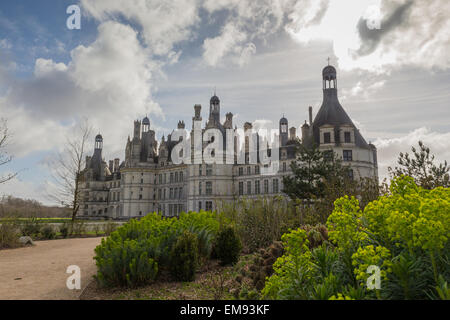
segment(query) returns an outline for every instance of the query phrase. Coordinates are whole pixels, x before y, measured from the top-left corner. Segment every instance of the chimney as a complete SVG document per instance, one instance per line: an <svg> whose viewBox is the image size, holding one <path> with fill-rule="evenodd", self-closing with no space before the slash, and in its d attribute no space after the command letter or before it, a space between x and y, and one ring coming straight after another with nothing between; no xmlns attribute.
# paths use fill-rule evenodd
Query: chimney
<svg viewBox="0 0 450 320"><path fill-rule="evenodd" d="M114 164L113 160L109 160L109 170L112 174L113 173L114 165Z"/></svg>
<svg viewBox="0 0 450 320"><path fill-rule="evenodd" d="M313 120L312 109L313 111L312 106L310 106L309 109L309 125L312 126Z"/></svg>
<svg viewBox="0 0 450 320"><path fill-rule="evenodd" d="M290 135L290 140L295 140L296 138L296 129L297 128L293 127L292 128L291 127L289 131Z"/></svg>
<svg viewBox="0 0 450 320"><path fill-rule="evenodd" d="M201 107L202 109L201 105L197 104L194 106L195 114L195 119L197 120L201 120Z"/></svg>
<svg viewBox="0 0 450 320"><path fill-rule="evenodd" d="M178 129L185 129L185 125L184 121L179 121L178 124Z"/></svg>
<svg viewBox="0 0 450 320"><path fill-rule="evenodd" d="M117 158L115 159L114 160L114 172L119 172L120 168L120 160L121 159Z"/></svg>

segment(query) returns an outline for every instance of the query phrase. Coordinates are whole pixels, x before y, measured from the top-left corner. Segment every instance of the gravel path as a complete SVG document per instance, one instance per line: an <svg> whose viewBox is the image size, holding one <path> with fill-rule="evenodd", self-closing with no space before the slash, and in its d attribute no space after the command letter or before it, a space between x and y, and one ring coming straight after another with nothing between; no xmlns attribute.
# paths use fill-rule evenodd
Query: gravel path
<svg viewBox="0 0 450 320"><path fill-rule="evenodd" d="M0 251L0 300L63 300L78 299L83 289L88 285L96 271L95 261L93 260L95 247L100 244L102 238L85 238L83 239L73 239L42 241L35 242L35 246L31 246L17 249ZM67 267L71 265L76 265L80 267L81 271L81 290L69 290L66 286L66 280L71 275L66 273Z"/></svg>

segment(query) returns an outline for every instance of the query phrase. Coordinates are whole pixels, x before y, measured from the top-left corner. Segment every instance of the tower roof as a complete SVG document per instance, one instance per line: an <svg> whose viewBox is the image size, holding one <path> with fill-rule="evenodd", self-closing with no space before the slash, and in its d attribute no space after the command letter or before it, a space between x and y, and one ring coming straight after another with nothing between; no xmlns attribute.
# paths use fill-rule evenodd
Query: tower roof
<svg viewBox="0 0 450 320"><path fill-rule="evenodd" d="M99 134L95 137L95 140L103 140L102 136L103 135Z"/></svg>
<svg viewBox="0 0 450 320"><path fill-rule="evenodd" d="M216 96L218 95L214 95L213 97L212 95L210 102L211 104L216 103L220 103L220 99Z"/></svg>
<svg viewBox="0 0 450 320"><path fill-rule="evenodd" d="M143 125L150 125L150 121L148 117L147 116L143 119L142 124Z"/></svg>
<svg viewBox="0 0 450 320"><path fill-rule="evenodd" d="M335 88L327 88L323 90L323 102L313 122L313 131L314 139L316 142L320 141L320 127L324 125L333 125L337 131L340 126L347 125L353 127L355 131L355 145L362 148L370 148L338 100L337 89ZM323 75L325 80L334 79L336 78L336 70L333 66L329 65L323 69Z"/></svg>

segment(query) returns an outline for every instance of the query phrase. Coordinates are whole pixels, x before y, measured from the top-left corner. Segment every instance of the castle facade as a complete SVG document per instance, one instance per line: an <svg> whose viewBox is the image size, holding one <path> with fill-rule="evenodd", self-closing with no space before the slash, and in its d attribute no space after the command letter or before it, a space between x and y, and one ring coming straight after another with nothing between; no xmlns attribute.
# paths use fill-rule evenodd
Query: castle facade
<svg viewBox="0 0 450 320"><path fill-rule="evenodd" d="M302 143L316 143L322 151L332 150L351 168L350 173L353 178L358 179L362 177L378 177L377 152L375 146L366 142L338 100L336 70L333 66L328 65L323 70L323 102L313 121L312 107L309 108L309 119L301 128L301 137L297 136L297 129L289 126L288 120L284 117L280 120L277 141L277 148L268 148L268 153L278 152L275 166L262 163L259 158L261 146L258 139L252 148L251 134L244 137L241 151L235 140L227 139L229 133L252 132L252 123L245 123L244 128L233 127L233 114L228 113L223 124L220 120L220 100L215 94L210 100L209 116L204 127L198 126L203 122L201 105L195 105L191 131L183 139L173 133L159 142L148 118L134 122L133 138L128 138L125 148L125 160L114 159L107 163L103 158L103 138L100 134L95 137L95 147L93 155L86 158L86 168L82 171L81 194L81 203L78 216L85 218L101 218L126 219L142 217L151 212L159 212L165 216L176 216L183 212L216 209L218 202L225 201L233 201L241 197L253 198L263 196L282 195L283 185L283 176L291 174L290 164L295 158L295 143L300 138ZM201 156L218 135L222 138L221 142L224 152L219 155L225 160L220 163L204 161ZM192 160L181 163L172 158L176 151L178 156L180 143L197 134L201 135L200 154L196 152L194 139L190 142L191 150L183 156ZM179 121L177 131L187 131L184 121ZM252 149L256 150L256 156L252 157Z"/></svg>

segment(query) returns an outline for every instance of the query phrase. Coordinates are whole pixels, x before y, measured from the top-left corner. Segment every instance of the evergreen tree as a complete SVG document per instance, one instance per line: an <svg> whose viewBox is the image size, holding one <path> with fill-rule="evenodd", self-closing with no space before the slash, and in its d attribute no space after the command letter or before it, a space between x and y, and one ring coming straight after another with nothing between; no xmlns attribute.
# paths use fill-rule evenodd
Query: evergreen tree
<svg viewBox="0 0 450 320"><path fill-rule="evenodd" d="M407 153L400 153L398 160L399 167L391 168L390 166L388 169L391 178L397 177L403 175L411 176L415 181L415 183L425 189L432 189L440 186L445 187L450 187L450 179L449 174L450 168L447 164L447 161L438 165L434 164L435 156L430 153L430 149L424 145L422 141L419 141L419 150L412 146L413 155L411 156Z"/></svg>

